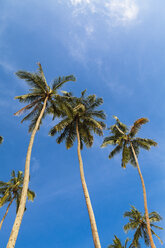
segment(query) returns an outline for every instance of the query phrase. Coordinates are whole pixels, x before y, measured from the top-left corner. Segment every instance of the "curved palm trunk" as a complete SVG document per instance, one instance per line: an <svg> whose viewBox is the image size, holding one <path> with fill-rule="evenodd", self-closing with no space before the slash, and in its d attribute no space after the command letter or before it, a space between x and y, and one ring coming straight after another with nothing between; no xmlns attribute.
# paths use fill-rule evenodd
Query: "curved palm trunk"
<svg viewBox="0 0 165 248"><path fill-rule="evenodd" d="M131 144L130 143L131 147L134 157L137 167L139 175L141 180L143 191L144 204L145 212L147 227L147 229L148 233L151 246L151 248L155 248L155 245L153 241L151 230L149 216L148 212L147 201L146 190L143 177L140 169L137 157L134 149L132 143Z"/></svg>
<svg viewBox="0 0 165 248"><path fill-rule="evenodd" d="M0 231L2 227L2 225L8 213L10 207L15 197L13 197L8 205L8 206L4 215L0 223Z"/></svg>
<svg viewBox="0 0 165 248"><path fill-rule="evenodd" d="M76 123L76 131L77 135L78 145L77 149L79 162L80 168L80 174L83 190L85 198L88 211L91 227L93 239L94 244L95 248L101 248L101 246L98 234L95 218L92 207L89 194L86 183L83 168L83 164L80 149L80 139L78 127L78 120Z"/></svg>
<svg viewBox="0 0 165 248"><path fill-rule="evenodd" d="M6 248L14 248L22 220L25 208L26 201L27 197L27 192L29 183L29 179L30 163L32 149L35 135L37 131L43 115L45 110L48 97L46 97L44 101L43 107L37 121L34 129L31 135L31 136L27 152L25 166L24 178L23 185L20 202L18 210L14 224L10 235L8 243Z"/></svg>

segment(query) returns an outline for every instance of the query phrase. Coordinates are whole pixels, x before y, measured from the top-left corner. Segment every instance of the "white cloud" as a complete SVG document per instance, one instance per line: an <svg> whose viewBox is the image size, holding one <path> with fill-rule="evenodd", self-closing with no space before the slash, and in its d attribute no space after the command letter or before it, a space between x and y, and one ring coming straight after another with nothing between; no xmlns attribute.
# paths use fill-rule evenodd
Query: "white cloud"
<svg viewBox="0 0 165 248"><path fill-rule="evenodd" d="M76 5L84 3L90 4L91 1L89 0L70 0L70 1L72 5Z"/></svg>
<svg viewBox="0 0 165 248"><path fill-rule="evenodd" d="M138 15L139 9L135 1L131 0L111 0L105 4L106 7L109 11L109 15L110 17L115 19L115 21L122 23L128 22L129 21L134 20L136 19Z"/></svg>
<svg viewBox="0 0 165 248"><path fill-rule="evenodd" d="M136 4L135 0L106 0L99 2L101 1L95 0L70 0L70 4L75 8L73 12L74 15L77 16L80 14L85 14L90 11L92 13L96 13L105 17L108 17L110 21L116 24L125 24L136 19L138 15L139 9L138 5Z"/></svg>

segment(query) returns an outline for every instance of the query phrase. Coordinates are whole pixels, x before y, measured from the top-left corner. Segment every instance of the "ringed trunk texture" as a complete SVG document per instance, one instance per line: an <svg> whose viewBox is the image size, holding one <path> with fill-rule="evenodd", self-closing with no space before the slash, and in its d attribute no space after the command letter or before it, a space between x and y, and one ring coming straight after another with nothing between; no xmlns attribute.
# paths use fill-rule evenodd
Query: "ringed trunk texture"
<svg viewBox="0 0 165 248"><path fill-rule="evenodd" d="M154 243L153 241L150 225L149 215L148 212L147 201L146 190L143 177L140 169L137 157L134 149L132 144L131 142L131 147L134 157L137 167L139 175L141 180L143 191L144 204L145 212L146 219L147 229L149 237L151 248L156 248Z"/></svg>
<svg viewBox="0 0 165 248"><path fill-rule="evenodd" d="M76 124L76 129L78 144L77 150L78 154L78 158L80 167L80 174L83 190L85 198L88 211L91 227L93 239L94 244L95 248L101 248L101 246L97 229L94 213L92 208L92 204L91 203L89 194L86 183L83 168L83 164L81 155L80 146L80 139L78 127L78 120Z"/></svg>
<svg viewBox="0 0 165 248"><path fill-rule="evenodd" d="M13 227L10 235L8 243L6 248L14 248L17 238L20 227L22 220L25 208L28 188L29 182L30 163L32 149L35 135L37 131L43 115L45 110L48 97L46 97L44 101L43 107L37 121L34 129L32 132L28 148L27 152L25 165L24 178L22 191L21 196L19 207L17 213Z"/></svg>
<svg viewBox="0 0 165 248"><path fill-rule="evenodd" d="M0 231L2 227L2 225L8 213L10 207L15 197L13 197L8 205L8 206L4 215L0 223Z"/></svg>

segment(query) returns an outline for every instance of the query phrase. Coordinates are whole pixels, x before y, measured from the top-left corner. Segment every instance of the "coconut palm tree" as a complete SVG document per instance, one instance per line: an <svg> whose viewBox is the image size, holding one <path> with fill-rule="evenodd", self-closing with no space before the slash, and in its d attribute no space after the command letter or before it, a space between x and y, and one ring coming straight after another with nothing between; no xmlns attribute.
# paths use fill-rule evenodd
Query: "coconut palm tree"
<svg viewBox="0 0 165 248"><path fill-rule="evenodd" d="M2 227L2 225L8 213L10 207L14 200L16 203L16 213L17 213L20 202L21 192L22 192L23 178L23 173L22 171L18 171L17 176L14 170L11 174L11 179L7 182L0 181L0 207L5 206L3 205L8 204L6 211L0 223L0 230ZM28 190L27 194L28 200L29 200L33 201L35 197L35 193L29 189Z"/></svg>
<svg viewBox="0 0 165 248"><path fill-rule="evenodd" d="M115 235L114 236L115 238L113 240L113 244L108 246L108 248L127 248L127 244L130 239L128 237L125 241L124 247L122 244L119 238Z"/></svg>
<svg viewBox="0 0 165 248"><path fill-rule="evenodd" d="M110 144L115 146L115 148L110 152L109 157L110 159L120 152L122 151L122 161L121 165L124 169L125 168L127 163L131 163L133 166L137 167L139 175L141 180L143 192L144 204L146 220L147 225L147 229L150 241L151 247L155 248L150 227L150 223L148 213L147 201L146 190L143 177L140 169L137 157L138 157L139 153L139 148L142 148L146 150L149 150L151 146L156 146L157 144L156 142L150 139L142 138L135 137L142 125L148 122L148 118L141 118L134 122L133 126L129 130L127 126L121 122L120 121L116 116L113 117L116 119L116 123L110 127L110 136L105 138L103 142L102 147L104 147Z"/></svg>
<svg viewBox="0 0 165 248"><path fill-rule="evenodd" d="M3 137L1 136L0 136L0 143L1 145L3 141Z"/></svg>
<svg viewBox="0 0 165 248"><path fill-rule="evenodd" d="M19 207L13 227L11 233L7 246L7 248L11 248L15 247L15 245L21 223L23 216L26 202L29 179L30 163L31 153L35 135L40 126L42 120L49 111L50 107L54 109L54 116L59 116L61 112L56 106L56 102L57 90L63 86L63 84L69 81L75 81L75 77L72 75L69 76L56 78L53 82L51 87L48 86L47 82L45 77L40 63L38 63L38 69L39 69L37 73L33 73L25 71L18 71L16 74L18 77L25 80L31 88L29 89L29 93L19 96L14 97L23 103L29 103L27 105L14 114L19 115L26 111L30 112L23 118L22 123L26 120L30 120L31 122L29 128L29 132L32 132L26 157L24 179L22 192Z"/></svg>
<svg viewBox="0 0 165 248"><path fill-rule="evenodd" d="M124 226L124 231L128 232L130 230L135 230L135 231L131 247L136 247L140 248L141 247L139 241L140 238L143 238L146 246L150 246L150 242L147 230L147 225L146 221L145 214L143 216L141 212L140 212L133 206L131 206L131 210L124 213L124 217L128 217L129 218L129 222L125 225ZM154 223L159 221L163 219L162 218L157 212L151 212L149 215L150 226L161 230L164 229L160 227L152 223ZM163 243L159 236L155 233L153 229L151 229L151 233L157 237L161 243L162 245Z"/></svg>
<svg viewBox="0 0 165 248"><path fill-rule="evenodd" d="M92 232L94 244L95 248L99 248L101 247L97 229L95 218L93 211L91 202L85 179L81 154L81 149L83 149L83 143L88 147L92 146L94 138L93 137L93 133L100 135L103 135L103 130L105 127L104 123L98 119L105 120L105 113L101 110L96 110L96 108L102 104L104 99L98 98L94 95L90 95L87 97L85 97L85 89L82 93L80 98L74 97L69 97L68 95L68 100L62 102L62 107L65 112L65 115L59 123L53 127L50 131L50 135L53 136L57 133L60 133L60 136L56 140L58 144L65 140L66 148L68 149L72 147L75 140L77 139L78 144L77 145L78 158L79 162L80 170L80 175L84 194L88 211Z"/></svg>

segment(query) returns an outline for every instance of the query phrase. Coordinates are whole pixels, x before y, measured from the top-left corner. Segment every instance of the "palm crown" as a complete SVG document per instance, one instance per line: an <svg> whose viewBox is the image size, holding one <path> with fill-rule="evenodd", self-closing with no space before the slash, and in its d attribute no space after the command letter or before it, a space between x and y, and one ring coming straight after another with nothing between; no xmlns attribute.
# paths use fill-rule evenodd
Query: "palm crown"
<svg viewBox="0 0 165 248"><path fill-rule="evenodd" d="M90 95L85 97L86 90L81 93L81 98L73 97L69 94L65 93L66 99L65 101L61 102L61 107L64 111L64 115L61 121L50 130L50 135L52 136L59 132L61 133L56 142L60 144L64 140L66 141L66 145L67 149L71 148L76 138L76 123L78 124L78 128L80 136L81 150L83 147L83 142L87 147L91 147L93 143L93 136L92 132L93 132L99 135L103 135L103 129L106 127L103 121L98 120L98 118L104 120L106 116L102 110L97 110L95 109L103 103L102 98L98 98L94 95Z"/></svg>
<svg viewBox="0 0 165 248"><path fill-rule="evenodd" d="M42 120L49 111L50 107L54 109L54 116L60 116L61 113L57 106L56 102L57 90L61 88L64 83L70 81L74 81L76 80L74 76L72 75L61 77L56 78L53 82L51 87L49 87L47 83L40 63L38 63L39 69L38 67L38 72L34 73L29 72L25 71L18 71L16 74L18 77L25 80L31 88L29 89L29 93L24 95L14 97L17 99L21 102L28 103L25 107L16 112L15 115L19 115L25 112L25 111L29 111L29 113L23 118L21 122L23 122L30 119L31 123L29 127L29 133L33 130L37 120L43 107L43 103L46 98L48 99L47 104L42 118Z"/></svg>
<svg viewBox="0 0 165 248"><path fill-rule="evenodd" d="M124 229L126 232L130 230L135 230L135 231L131 247L141 247L139 242L139 238L143 238L146 245L147 246L151 245L150 244L149 238L148 234L147 229L146 217L133 206L131 206L131 211L128 211L124 213L124 217L128 217L129 218L129 222L124 226ZM162 218L158 213L154 211L149 214L149 217L151 229L152 234L156 236L159 240L162 244L162 242L158 235L153 231L152 227L162 230L163 228L160 227L152 223L154 223L159 221L163 219Z"/></svg>
<svg viewBox="0 0 165 248"><path fill-rule="evenodd" d="M22 171L18 171L17 176L15 172L16 171L12 171L11 178L9 182L6 182L0 181L0 207L1 207L8 202L9 202L14 198L16 202L16 213L17 211L19 206L21 193L22 189L23 181L24 178L23 173ZM28 200L33 201L35 197L35 193L29 189L28 190L28 195L27 193Z"/></svg>
<svg viewBox="0 0 165 248"><path fill-rule="evenodd" d="M149 150L151 146L156 146L157 144L156 142L150 139L135 137L141 127L141 125L147 123L149 119L145 118L141 118L135 121L133 125L130 130L129 130L127 126L121 122L120 121L116 116L113 117L116 119L116 123L110 127L110 132L111 136L106 137L103 142L102 147L104 147L110 144L115 146L115 148L110 152L109 157L110 159L116 155L118 153L122 151L122 162L121 164L123 168L125 168L127 163L131 163L132 165L136 167L136 163L131 146L132 145L137 156L138 156L139 152L139 148L142 148L146 150Z"/></svg>
<svg viewBox="0 0 165 248"><path fill-rule="evenodd" d="M115 238L113 240L113 244L108 246L108 248L127 248L127 244L129 240L128 237L125 241L124 247L122 244L119 238L115 235L114 234Z"/></svg>

